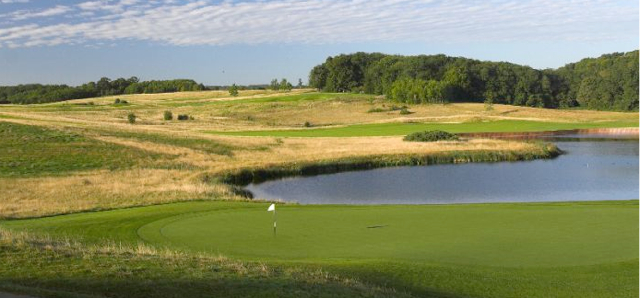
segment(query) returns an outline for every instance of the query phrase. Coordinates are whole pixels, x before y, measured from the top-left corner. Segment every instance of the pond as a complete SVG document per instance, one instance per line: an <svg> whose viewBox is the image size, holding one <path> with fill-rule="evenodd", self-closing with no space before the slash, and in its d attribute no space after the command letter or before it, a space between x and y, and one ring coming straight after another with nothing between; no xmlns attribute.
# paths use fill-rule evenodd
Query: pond
<svg viewBox="0 0 640 298"><path fill-rule="evenodd" d="M296 177L251 184L246 187L257 198L298 202L302 204L440 204L463 203L567 201L582 201L639 199L639 153L638 140L589 139L582 136L572 136L553 140L566 153L554 159L517 162L454 164L396 167L304 177Z"/></svg>

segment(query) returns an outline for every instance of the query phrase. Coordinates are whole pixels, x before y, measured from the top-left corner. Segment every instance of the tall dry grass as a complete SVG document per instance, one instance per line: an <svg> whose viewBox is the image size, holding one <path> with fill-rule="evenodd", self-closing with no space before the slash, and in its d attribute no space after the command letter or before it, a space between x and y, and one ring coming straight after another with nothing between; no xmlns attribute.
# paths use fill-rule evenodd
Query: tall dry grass
<svg viewBox="0 0 640 298"><path fill-rule="evenodd" d="M69 213L81 211L109 209L132 206L138 206L171 202L210 199L238 199L225 185L207 184L192 177L193 173L188 171L149 169L136 169L121 171L103 171L83 172L61 177L11 178L0 179L0 218L20 218Z"/></svg>

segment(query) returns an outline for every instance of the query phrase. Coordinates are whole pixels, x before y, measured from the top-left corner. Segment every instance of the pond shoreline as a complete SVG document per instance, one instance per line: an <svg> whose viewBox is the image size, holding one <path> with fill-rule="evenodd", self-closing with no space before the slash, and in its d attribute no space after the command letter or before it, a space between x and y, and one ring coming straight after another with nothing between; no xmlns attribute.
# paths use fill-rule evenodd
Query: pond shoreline
<svg viewBox="0 0 640 298"><path fill-rule="evenodd" d="M218 182L228 185L235 194L249 198L254 198L253 193L244 187L250 184L257 184L272 180L299 176L304 177L353 171L358 171L401 166L412 166L465 163L489 163L511 161L523 161L543 159L553 159L564 152L551 142L539 143L539 151L520 152L496 150L492 151L456 151L437 154L421 155L412 154L387 156L369 156L302 163L293 163L262 168L246 168L215 175L205 175L200 178L205 182ZM461 137L468 138L520 139L525 140L539 139L543 142L544 138L575 135L591 135L608 138L631 139L638 139L640 131L639 127L625 127L623 128L603 128L529 132L463 133L456 134Z"/></svg>
<svg viewBox="0 0 640 298"><path fill-rule="evenodd" d="M219 182L229 185L236 194L252 197L251 193L242 187L254 183L259 183L271 180L296 176L312 176L324 174L330 174L349 171L355 171L389 167L465 163L484 163L510 161L521 161L554 158L563 153L558 147L551 143L539 143L535 150L525 151L499 150L491 151L487 150L473 151L452 151L426 155L414 154L379 155L300 163L293 163L261 168L245 168L221 174L205 175L200 178L205 182Z"/></svg>

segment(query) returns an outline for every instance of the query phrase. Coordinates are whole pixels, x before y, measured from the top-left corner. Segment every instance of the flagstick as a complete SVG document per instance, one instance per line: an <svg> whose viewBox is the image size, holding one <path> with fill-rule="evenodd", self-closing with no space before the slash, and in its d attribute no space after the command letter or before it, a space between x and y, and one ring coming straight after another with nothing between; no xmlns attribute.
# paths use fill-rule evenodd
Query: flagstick
<svg viewBox="0 0 640 298"><path fill-rule="evenodd" d="M277 225L276 227L277 220L276 211L274 208L273 222L274 222L273 228L274 234L274 238L276 235L276 231Z"/></svg>

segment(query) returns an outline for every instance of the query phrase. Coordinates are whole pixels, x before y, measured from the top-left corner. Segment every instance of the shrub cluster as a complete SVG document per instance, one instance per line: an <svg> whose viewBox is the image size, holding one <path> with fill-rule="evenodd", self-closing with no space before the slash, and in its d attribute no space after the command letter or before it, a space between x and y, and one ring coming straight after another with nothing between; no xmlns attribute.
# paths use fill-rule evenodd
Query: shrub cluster
<svg viewBox="0 0 640 298"><path fill-rule="evenodd" d="M368 110L367 113L378 113L388 111L400 111L401 116L402 115L410 114L413 113L409 111L407 106L406 105L400 106L393 105L386 109L381 108L377 107L374 107Z"/></svg>
<svg viewBox="0 0 640 298"><path fill-rule="evenodd" d="M443 131L437 130L433 130L435 131L430 131L418 132L410 134L404 137L404 141L423 142L432 142L444 140L457 140L459 139L457 135Z"/></svg>
<svg viewBox="0 0 640 298"><path fill-rule="evenodd" d="M173 119L173 115L172 112L167 110L168 111L164 111L163 118L164 120L168 121Z"/></svg>
<svg viewBox="0 0 640 298"><path fill-rule="evenodd" d="M130 113L127 115L128 121L130 124L134 124L136 122L136 118L137 118L135 114L134 113Z"/></svg>
<svg viewBox="0 0 640 298"><path fill-rule="evenodd" d="M191 116L186 114L181 114L177 116L177 120L183 121L186 120L194 120L194 117Z"/></svg>
<svg viewBox="0 0 640 298"><path fill-rule="evenodd" d="M413 113L406 108L403 108L401 109L399 114L402 115L407 115Z"/></svg>

